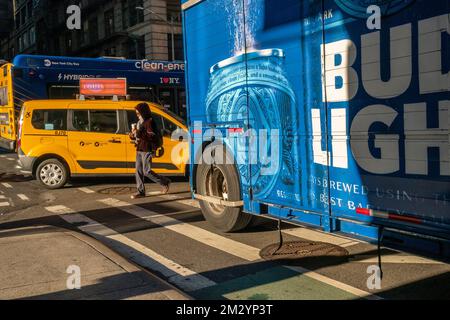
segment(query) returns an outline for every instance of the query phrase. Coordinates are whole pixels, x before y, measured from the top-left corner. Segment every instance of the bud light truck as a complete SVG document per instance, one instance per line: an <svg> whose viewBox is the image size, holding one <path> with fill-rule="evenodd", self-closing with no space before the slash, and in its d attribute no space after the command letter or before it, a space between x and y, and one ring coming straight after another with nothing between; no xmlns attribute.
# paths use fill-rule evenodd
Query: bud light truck
<svg viewBox="0 0 450 320"><path fill-rule="evenodd" d="M366 1L354 0L182 0L188 96L188 113L191 147L191 187L205 217L212 225L225 232L241 230L250 224L253 216L264 216L338 233L376 240L382 235L384 240L448 256L450 249L450 133L450 2L418 0Z"/></svg>

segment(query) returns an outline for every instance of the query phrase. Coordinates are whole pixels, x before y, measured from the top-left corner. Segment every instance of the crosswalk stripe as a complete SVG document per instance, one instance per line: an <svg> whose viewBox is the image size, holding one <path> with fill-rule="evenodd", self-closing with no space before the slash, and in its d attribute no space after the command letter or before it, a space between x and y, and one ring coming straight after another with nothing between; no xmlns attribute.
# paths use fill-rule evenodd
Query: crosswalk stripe
<svg viewBox="0 0 450 320"><path fill-rule="evenodd" d="M14 188L8 183L2 183L2 185L6 188Z"/></svg>
<svg viewBox="0 0 450 320"><path fill-rule="evenodd" d="M30 200L26 195L22 194L18 194L17 196L22 200L25 201L29 201Z"/></svg>
<svg viewBox="0 0 450 320"><path fill-rule="evenodd" d="M113 230L81 214L76 213L70 208L63 206L46 207L49 212L62 214L62 218L66 221L77 226L81 230L89 234L98 240L102 240L119 252L139 265L160 273L166 277L168 281L189 292L202 289L216 285L215 282L191 270L180 265L173 261Z"/></svg>
<svg viewBox="0 0 450 320"><path fill-rule="evenodd" d="M10 203L8 202L0 202L0 207L3 207L10 206Z"/></svg>
<svg viewBox="0 0 450 320"><path fill-rule="evenodd" d="M361 243L360 241L353 239L345 237L328 234L314 230L298 227L300 228L294 228L286 229L281 232L287 234L312 241L316 241L325 242L337 245L343 247L350 247L355 245ZM169 200L173 200L178 203L190 206L197 208L201 208L200 207L199 201L195 199L185 199L185 197L171 194L163 195L159 197Z"/></svg>
<svg viewBox="0 0 450 320"><path fill-rule="evenodd" d="M10 161L15 161L17 159L11 158L5 158Z"/></svg>
<svg viewBox="0 0 450 320"><path fill-rule="evenodd" d="M228 239L191 225L188 225L178 220L157 214L149 210L144 209L116 199L108 198L109 199L99 200L100 202L110 206L119 208L123 211L162 226L173 231L184 235L195 240L201 239L201 242L211 246L217 249L242 258L248 261L252 261L256 260L253 254L258 253L259 259L259 249ZM307 269L300 267L284 266L287 268L326 284L353 294L365 299L372 299L377 300L382 298L360 289L351 286ZM107 228L100 224L93 222L90 227L94 228L97 226L98 230L92 235L94 236L110 238L111 235L118 235L116 231ZM46 209L55 213L66 214L74 211L67 211L67 208L63 206L54 206ZM139 244L134 244L136 248L151 250ZM79 219L70 223L87 223L87 221ZM242 246L245 246L248 256L242 252ZM210 242L205 241L206 234L211 237ZM121 241L133 241L120 234L120 236L126 238ZM221 240L227 242L226 246L220 243ZM129 256L131 254L126 252L124 253ZM213 281L208 279L213 286ZM87 225L80 227L84 229ZM176 278L171 281L180 280ZM73 215L63 217L67 218ZM84 230L88 232L93 230ZM138 264L146 262L137 262ZM181 225L182 228L176 227ZM204 286L209 287L210 285Z"/></svg>
<svg viewBox="0 0 450 320"><path fill-rule="evenodd" d="M96 192L88 188L84 187L80 188L77 189L85 193L90 194L94 193Z"/></svg>
<svg viewBox="0 0 450 320"><path fill-rule="evenodd" d="M0 199L6 199L6 197L2 195L0 195Z"/></svg>
<svg viewBox="0 0 450 320"><path fill-rule="evenodd" d="M241 258L248 261L254 261L260 259L258 248L252 247L218 235L205 230L182 222L176 219L168 217L160 217L160 215L149 210L112 198L101 200L99 201L105 204L119 208L123 211L164 227L168 229L210 246L227 253ZM373 299L377 300L382 298L365 291L359 289L348 285L304 268L293 268L286 266L286 267L324 283L356 295L362 298L369 299ZM349 239L344 240L348 242Z"/></svg>
<svg viewBox="0 0 450 320"><path fill-rule="evenodd" d="M186 197L172 194L167 194L165 195L161 195L160 197L164 199L176 201L178 203L185 205L191 206L196 208L200 208L200 204L199 204L198 200L192 199L186 199Z"/></svg>
<svg viewBox="0 0 450 320"><path fill-rule="evenodd" d="M260 260L259 249L250 246L219 235L173 218L165 216L161 216L157 213L131 204L126 202L111 198L100 200L100 202L113 207L117 207L126 212L166 228L170 230L212 247L223 251L248 261L253 261Z"/></svg>

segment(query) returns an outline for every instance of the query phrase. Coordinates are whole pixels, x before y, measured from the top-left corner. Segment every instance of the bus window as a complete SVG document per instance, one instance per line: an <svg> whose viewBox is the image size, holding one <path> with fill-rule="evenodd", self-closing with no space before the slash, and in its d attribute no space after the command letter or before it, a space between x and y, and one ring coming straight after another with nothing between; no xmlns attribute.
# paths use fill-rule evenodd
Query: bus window
<svg viewBox="0 0 450 320"><path fill-rule="evenodd" d="M49 99L75 99L77 94L79 93L79 86L61 85L50 85L48 89L48 93Z"/></svg>
<svg viewBox="0 0 450 320"><path fill-rule="evenodd" d="M67 130L67 110L34 110L32 117L32 125L35 129L42 130Z"/></svg>
<svg viewBox="0 0 450 320"><path fill-rule="evenodd" d="M0 87L0 106L7 106L8 104L8 87Z"/></svg>
<svg viewBox="0 0 450 320"><path fill-rule="evenodd" d="M174 89L170 88L161 88L159 91L159 96L161 103L164 108L172 111L173 112L177 111L175 110L174 109Z"/></svg>
<svg viewBox="0 0 450 320"><path fill-rule="evenodd" d="M143 86L145 85L139 86L134 85L128 87L128 94L130 95L131 99L131 100L140 101L146 101L156 103L158 103L158 99L155 93L155 90L153 86Z"/></svg>
<svg viewBox="0 0 450 320"><path fill-rule="evenodd" d="M178 90L178 113L182 119L187 119L187 113L186 98L186 94L185 90L179 89Z"/></svg>

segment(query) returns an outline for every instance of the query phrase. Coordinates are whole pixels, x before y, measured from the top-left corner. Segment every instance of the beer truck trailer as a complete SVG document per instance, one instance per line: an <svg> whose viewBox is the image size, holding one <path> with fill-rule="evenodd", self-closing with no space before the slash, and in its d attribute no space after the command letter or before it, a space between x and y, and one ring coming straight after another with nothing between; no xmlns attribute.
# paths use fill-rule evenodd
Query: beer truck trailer
<svg viewBox="0 0 450 320"><path fill-rule="evenodd" d="M450 255L450 133L450 1L415 0L369 1L345 0L182 0L188 99L188 116L191 144L191 183L194 197L199 199L204 217L216 227L227 232L244 229L255 216L264 216L371 240L379 239L443 255Z"/></svg>

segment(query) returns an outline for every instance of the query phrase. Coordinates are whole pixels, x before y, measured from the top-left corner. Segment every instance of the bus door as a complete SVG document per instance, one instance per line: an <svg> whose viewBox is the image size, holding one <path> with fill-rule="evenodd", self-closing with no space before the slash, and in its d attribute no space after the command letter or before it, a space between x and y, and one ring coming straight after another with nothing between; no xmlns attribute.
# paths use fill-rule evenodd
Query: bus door
<svg viewBox="0 0 450 320"><path fill-rule="evenodd" d="M250 127L257 129L258 140L263 142L266 128L271 132L269 142L260 144L250 144L250 152L259 163L251 161L252 191L254 200L269 205L268 211L285 218L291 218L303 222L328 228L329 208L328 169L327 108L322 95L321 54L323 39L322 1L292 1L260 0L254 2L257 6L246 9L247 32L252 33L245 38L252 39L249 44L262 49L256 51L249 47L247 80L249 97Z"/></svg>

